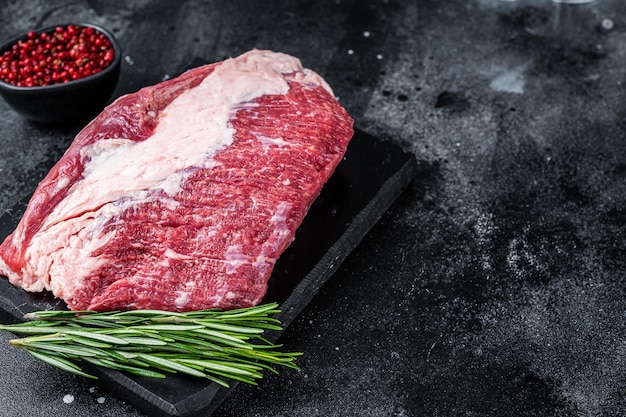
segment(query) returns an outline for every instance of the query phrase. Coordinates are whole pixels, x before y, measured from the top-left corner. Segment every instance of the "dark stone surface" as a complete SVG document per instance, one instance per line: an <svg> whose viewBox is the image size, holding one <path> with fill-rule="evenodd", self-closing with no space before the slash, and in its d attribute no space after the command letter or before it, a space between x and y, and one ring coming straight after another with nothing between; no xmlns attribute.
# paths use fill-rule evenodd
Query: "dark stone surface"
<svg viewBox="0 0 626 417"><path fill-rule="evenodd" d="M125 59L116 96L175 75L191 65L231 57L253 47L274 49L298 55L305 65L323 74L361 128L416 153L420 174L280 340L291 349L304 351L300 372L283 371L279 376L268 374L258 387L239 386L214 415L226 416L552 416L585 417L626 415L626 259L623 255L626 232L626 136L623 64L626 60L626 4L617 0L597 0L590 5L558 9L549 1L450 0L212 1L6 1L0 11L0 36L3 40L31 28L73 20L98 23L112 30L123 43ZM5 344L10 336L2 333L0 343L0 416L142 416L139 412L86 381L49 368ZM0 100L0 211L31 190L60 156L80 126L54 128L34 125L21 120ZM66 404L62 399L69 393L75 400Z"/></svg>

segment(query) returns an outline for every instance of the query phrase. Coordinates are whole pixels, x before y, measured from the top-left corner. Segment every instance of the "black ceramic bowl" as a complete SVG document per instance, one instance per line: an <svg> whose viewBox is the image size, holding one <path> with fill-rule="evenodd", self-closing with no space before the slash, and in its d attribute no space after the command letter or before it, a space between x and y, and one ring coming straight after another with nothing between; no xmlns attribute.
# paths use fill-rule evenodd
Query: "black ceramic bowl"
<svg viewBox="0 0 626 417"><path fill-rule="evenodd" d="M36 122L50 124L59 124L78 123L94 116L102 110L111 96L118 82L121 64L121 47L116 38L107 30L96 25L85 23L76 23L75 26L92 27L106 36L113 46L115 55L113 62L99 72L86 77L58 84L30 87L19 87L0 80L0 94L15 111L26 119ZM11 48L18 41L27 39L27 34L8 41L0 47L0 55ZM70 24L64 24L37 30L36 33L53 33L58 26L66 26Z"/></svg>

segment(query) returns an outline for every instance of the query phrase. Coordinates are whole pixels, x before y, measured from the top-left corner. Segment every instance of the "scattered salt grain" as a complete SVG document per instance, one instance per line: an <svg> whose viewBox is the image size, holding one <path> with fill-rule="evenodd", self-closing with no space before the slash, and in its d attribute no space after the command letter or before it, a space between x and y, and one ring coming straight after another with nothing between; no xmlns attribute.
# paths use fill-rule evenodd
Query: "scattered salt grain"
<svg viewBox="0 0 626 417"><path fill-rule="evenodd" d="M606 30L610 30L614 27L614 23L612 19L606 18L602 20L601 25L602 29Z"/></svg>
<svg viewBox="0 0 626 417"><path fill-rule="evenodd" d="M363 36L367 38L371 36L369 35L371 35L369 31L364 31L363 34Z"/></svg>
<svg viewBox="0 0 626 417"><path fill-rule="evenodd" d="M354 54L354 50L350 49L347 51L348 55L352 55Z"/></svg>
<svg viewBox="0 0 626 417"><path fill-rule="evenodd" d="M134 61L130 58L131 57L127 55L127 56L124 57L125 62L132 66L133 64L134 66Z"/></svg>
<svg viewBox="0 0 626 417"><path fill-rule="evenodd" d="M99 404L103 404L105 401L106 400L105 397L99 397L98 396L97 401Z"/></svg>
<svg viewBox="0 0 626 417"><path fill-rule="evenodd" d="M93 386L89 388L89 393L94 393L96 390L96 388L97 387Z"/></svg>
<svg viewBox="0 0 626 417"><path fill-rule="evenodd" d="M383 59L383 55L381 54L377 54L376 57L378 60L382 60Z"/></svg>
<svg viewBox="0 0 626 417"><path fill-rule="evenodd" d="M66 404L70 404L71 403L74 401L74 396L70 394L66 394L63 398L63 402Z"/></svg>

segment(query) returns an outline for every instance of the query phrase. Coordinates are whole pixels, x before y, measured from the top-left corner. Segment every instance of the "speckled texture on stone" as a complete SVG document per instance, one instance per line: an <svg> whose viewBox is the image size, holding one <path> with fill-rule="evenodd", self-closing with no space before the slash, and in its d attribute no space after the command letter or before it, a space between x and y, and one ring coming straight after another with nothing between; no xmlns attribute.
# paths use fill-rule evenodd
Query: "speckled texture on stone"
<svg viewBox="0 0 626 417"><path fill-rule="evenodd" d="M546 0L451 0L207 1L8 1L0 11L0 35L5 39L31 27L76 19L96 22L114 31L126 49L118 95L177 74L191 64L219 60L254 47L280 50L294 54L325 76L362 129L414 151L419 163L419 177L383 218L280 340L290 349L303 351L300 372L288 371L265 377L257 388L239 385L214 416L517 416L616 417L626 415L626 259L623 255L626 232L626 136L623 65L626 60L626 3L615 0L597 0L573 17L561 10L557 23L554 4ZM141 416L139 412L93 388L92 382L64 375L6 346L7 335L0 335L0 416ZM78 127L46 128L21 121L0 100L0 210L31 189L63 151ZM609 31L600 26L606 18L613 24ZM583 37L571 34L582 27ZM75 401L64 403L66 393Z"/></svg>

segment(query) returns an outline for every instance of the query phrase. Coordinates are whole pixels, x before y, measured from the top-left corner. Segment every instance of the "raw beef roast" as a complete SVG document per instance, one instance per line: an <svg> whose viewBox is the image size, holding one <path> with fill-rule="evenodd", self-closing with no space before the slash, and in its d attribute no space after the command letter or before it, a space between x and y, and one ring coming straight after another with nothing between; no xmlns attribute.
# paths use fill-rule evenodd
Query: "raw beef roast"
<svg viewBox="0 0 626 417"><path fill-rule="evenodd" d="M254 305L262 301L274 263L293 239L294 233L324 184L342 158L353 134L352 121L323 79L289 55L255 49L236 58L190 70L180 76L119 98L79 133L62 158L38 186L17 229L0 245L0 270L13 284L30 291L50 290L73 310L158 309L185 311L219 307L227 309Z"/></svg>

